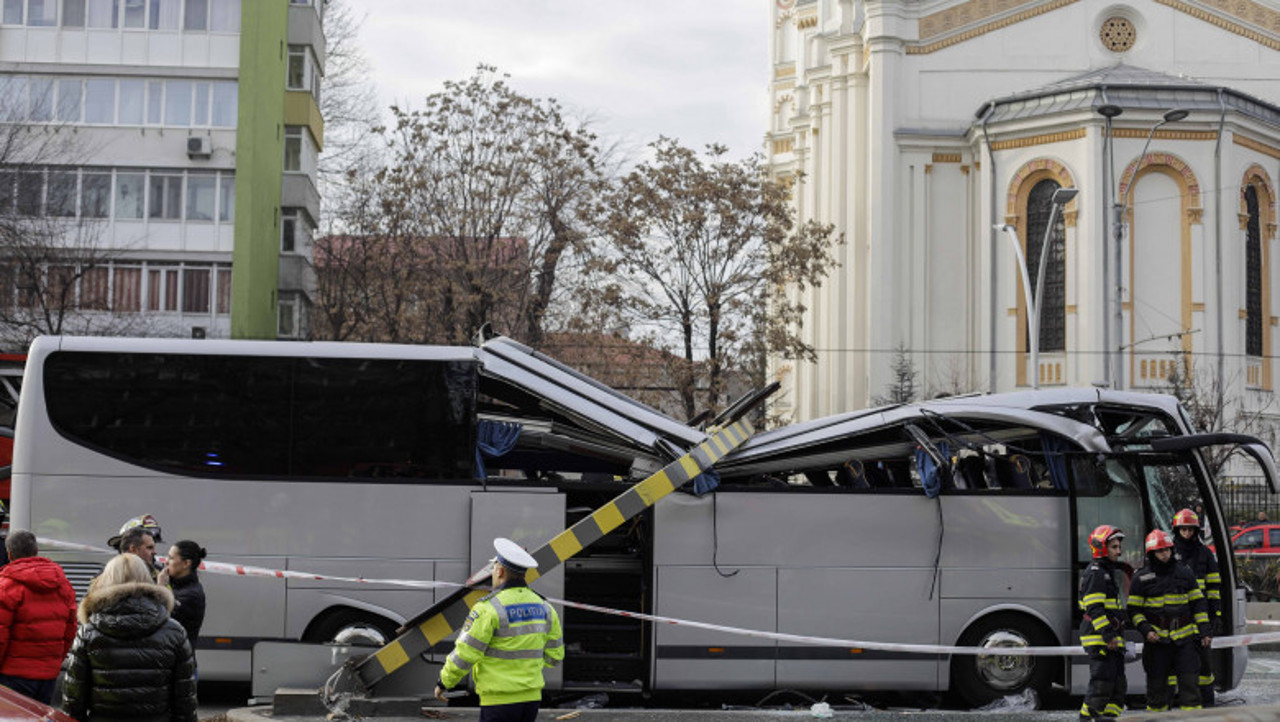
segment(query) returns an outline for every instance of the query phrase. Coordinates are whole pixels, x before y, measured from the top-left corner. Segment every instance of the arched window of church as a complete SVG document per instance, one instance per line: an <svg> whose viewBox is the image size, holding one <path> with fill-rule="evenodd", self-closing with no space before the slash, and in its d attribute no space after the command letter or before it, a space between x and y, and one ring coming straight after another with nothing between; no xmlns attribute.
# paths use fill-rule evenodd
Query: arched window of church
<svg viewBox="0 0 1280 722"><path fill-rule="evenodd" d="M1065 221L1059 212L1050 239L1044 279L1043 306L1040 312L1040 351L1064 351L1066 346L1065 305ZM1047 179L1036 183L1028 195L1026 212L1027 222L1027 261L1032 293L1035 294L1042 245L1045 239L1045 231L1051 214L1053 193L1061 187L1057 181ZM1029 336L1026 348L1030 348Z"/></svg>
<svg viewBox="0 0 1280 722"><path fill-rule="evenodd" d="M1260 235L1261 221L1257 190L1251 184L1245 188L1246 211L1248 216L1246 242L1246 355L1258 357L1263 356L1262 262L1261 243Z"/></svg>

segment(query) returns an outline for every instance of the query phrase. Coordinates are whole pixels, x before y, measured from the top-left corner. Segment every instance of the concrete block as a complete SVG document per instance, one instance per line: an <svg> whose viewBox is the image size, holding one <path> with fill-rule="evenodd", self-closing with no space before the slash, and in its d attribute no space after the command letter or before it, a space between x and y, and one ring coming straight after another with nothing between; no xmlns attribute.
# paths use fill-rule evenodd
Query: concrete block
<svg viewBox="0 0 1280 722"><path fill-rule="evenodd" d="M272 711L274 716L299 716L323 718L328 712L321 700L319 688L291 688L283 687L276 690L273 699Z"/></svg>

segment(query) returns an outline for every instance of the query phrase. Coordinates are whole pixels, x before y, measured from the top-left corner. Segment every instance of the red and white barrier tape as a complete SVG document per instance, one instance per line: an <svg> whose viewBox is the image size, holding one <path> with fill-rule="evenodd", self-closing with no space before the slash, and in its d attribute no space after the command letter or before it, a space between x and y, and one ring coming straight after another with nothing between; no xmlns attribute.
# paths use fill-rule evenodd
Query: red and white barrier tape
<svg viewBox="0 0 1280 722"><path fill-rule="evenodd" d="M621 610L549 597L544 597L551 603L568 607L662 624L701 629L775 641L861 650L924 654L975 654L1009 656L1082 656L1086 653L1080 646L975 648L963 646L895 643L790 634L742 628ZM264 578L295 579L403 586L417 588L457 588L465 585L451 582L390 579L353 578L225 563L204 561L198 569L216 574ZM1212 648L1226 648L1280 642L1280 632L1265 632L1258 634L1216 637L1212 641ZM44 547L115 555L117 551L100 547L40 538L37 543ZM1262 620L1248 620L1247 624L1280 625L1280 621ZM1130 642L1128 646L1136 651L1141 650L1143 644Z"/></svg>

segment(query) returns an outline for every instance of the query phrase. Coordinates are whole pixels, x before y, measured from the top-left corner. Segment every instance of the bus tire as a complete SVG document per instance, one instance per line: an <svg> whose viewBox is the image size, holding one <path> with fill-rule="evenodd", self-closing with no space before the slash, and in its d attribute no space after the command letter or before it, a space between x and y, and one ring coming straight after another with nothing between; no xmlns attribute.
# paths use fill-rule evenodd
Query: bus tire
<svg viewBox="0 0 1280 722"><path fill-rule="evenodd" d="M951 661L950 691L971 707L976 708L1006 696L1017 694L1030 686L1043 699L1051 684L1060 659L1051 657L1022 657L987 655L953 655ZM958 646L1055 646L1056 642L1051 632L1040 622L1026 615L1014 613L998 613L980 619L967 629L958 642Z"/></svg>
<svg viewBox="0 0 1280 722"><path fill-rule="evenodd" d="M372 613L347 607L334 607L326 611L313 620L303 635L303 640L309 642L328 643L332 642L381 647L395 639L397 626L395 622Z"/></svg>

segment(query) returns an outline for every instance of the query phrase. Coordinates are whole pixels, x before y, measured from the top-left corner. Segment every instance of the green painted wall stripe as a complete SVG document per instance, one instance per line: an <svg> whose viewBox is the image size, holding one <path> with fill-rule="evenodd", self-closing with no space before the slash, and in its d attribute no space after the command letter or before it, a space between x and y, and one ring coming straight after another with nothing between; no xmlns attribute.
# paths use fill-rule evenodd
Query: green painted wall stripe
<svg viewBox="0 0 1280 722"><path fill-rule="evenodd" d="M276 339L276 310L279 267L279 214L282 183L284 110L289 0L256 0L242 4L236 150L236 178L231 323L231 337L242 339Z"/></svg>

